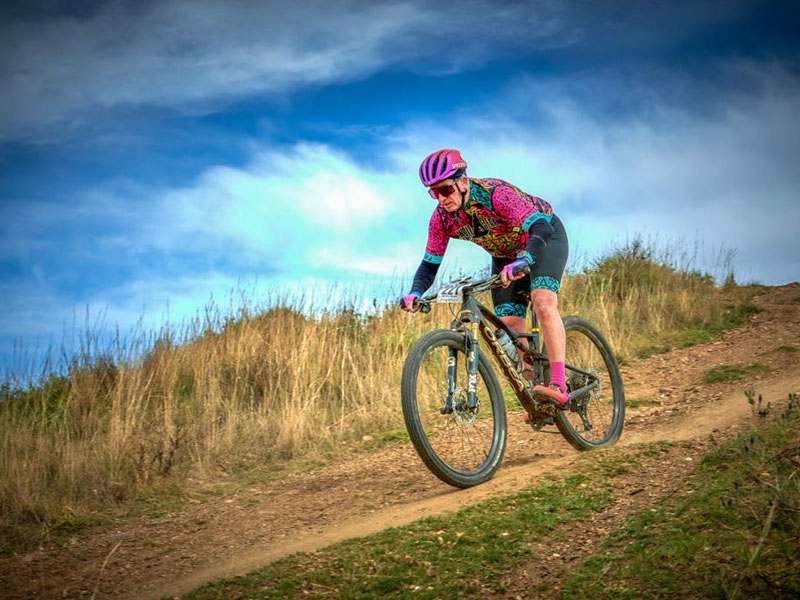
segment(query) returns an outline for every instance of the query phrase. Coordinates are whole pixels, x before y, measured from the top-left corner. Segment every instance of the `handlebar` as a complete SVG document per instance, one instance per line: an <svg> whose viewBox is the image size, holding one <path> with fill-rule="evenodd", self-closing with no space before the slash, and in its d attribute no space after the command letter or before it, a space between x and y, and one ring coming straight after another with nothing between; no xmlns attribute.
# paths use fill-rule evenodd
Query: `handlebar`
<svg viewBox="0 0 800 600"><path fill-rule="evenodd" d="M496 274L473 282L470 278L463 280L458 280L449 284L453 287L459 287L463 290L479 293L486 291L490 289L502 286L500 274ZM441 289L432 294L427 294L415 300L413 306L419 306L420 312L427 313L431 311L431 305L437 297ZM516 275L520 273L529 274L531 269L530 265L525 264L513 270L513 274ZM463 281L463 285L458 285Z"/></svg>
<svg viewBox="0 0 800 600"><path fill-rule="evenodd" d="M525 275L529 274L531 270L531 268L529 264L524 264L513 269L512 272L513 275L517 275L517 274L521 273Z"/></svg>

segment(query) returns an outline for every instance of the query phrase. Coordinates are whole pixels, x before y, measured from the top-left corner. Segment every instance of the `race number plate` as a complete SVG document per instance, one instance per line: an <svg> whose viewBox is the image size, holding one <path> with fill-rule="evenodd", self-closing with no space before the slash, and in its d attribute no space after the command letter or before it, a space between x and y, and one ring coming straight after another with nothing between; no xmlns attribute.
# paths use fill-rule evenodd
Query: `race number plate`
<svg viewBox="0 0 800 600"><path fill-rule="evenodd" d="M462 303L463 294L461 286L454 286L452 287L446 287L441 289L437 294L437 302L444 303Z"/></svg>

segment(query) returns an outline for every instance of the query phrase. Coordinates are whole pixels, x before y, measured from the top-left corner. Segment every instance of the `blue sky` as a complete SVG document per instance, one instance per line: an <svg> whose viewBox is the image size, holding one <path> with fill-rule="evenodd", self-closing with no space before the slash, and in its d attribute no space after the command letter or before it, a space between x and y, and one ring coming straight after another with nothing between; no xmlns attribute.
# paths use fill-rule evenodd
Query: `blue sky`
<svg viewBox="0 0 800 600"><path fill-rule="evenodd" d="M568 228L576 261L635 235L701 246L699 262L715 268L720 248L732 250L739 278L777 285L800 279L800 168L800 12L793 2L723 1L663 2L469 1L446 5L414 0L399 2L266 2L193 0L73 2L44 1L5 3L0 10L0 250L0 361L13 363L14 345L33 348L55 343L86 313L125 330L140 321L149 327L197 313L212 296L224 305L232 289L243 288L257 305L283 290L307 290L317 303L342 292L377 294L409 278L422 256L432 203L415 176L425 154L442 147L460 147L474 176L500 177L550 201ZM453 242L444 263L468 270L487 263L482 249Z"/></svg>

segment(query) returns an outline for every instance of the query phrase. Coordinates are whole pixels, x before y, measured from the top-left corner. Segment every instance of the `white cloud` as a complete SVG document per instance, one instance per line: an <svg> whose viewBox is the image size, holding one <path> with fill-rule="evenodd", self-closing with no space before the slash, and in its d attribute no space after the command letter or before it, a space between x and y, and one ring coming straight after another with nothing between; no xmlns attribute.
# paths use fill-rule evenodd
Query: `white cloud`
<svg viewBox="0 0 800 600"><path fill-rule="evenodd" d="M324 251L346 241L351 249L368 246L382 229L396 199L397 191L392 189L384 175L365 172L356 164L330 147L300 143L292 149L279 151L260 150L245 168L215 167L206 171L192 187L156 195L152 208L155 214L148 222L144 239L165 252L191 244L198 250L243 252L253 261L281 262L288 268L313 259L317 268L343 267L342 262L329 252L330 259L321 260Z"/></svg>

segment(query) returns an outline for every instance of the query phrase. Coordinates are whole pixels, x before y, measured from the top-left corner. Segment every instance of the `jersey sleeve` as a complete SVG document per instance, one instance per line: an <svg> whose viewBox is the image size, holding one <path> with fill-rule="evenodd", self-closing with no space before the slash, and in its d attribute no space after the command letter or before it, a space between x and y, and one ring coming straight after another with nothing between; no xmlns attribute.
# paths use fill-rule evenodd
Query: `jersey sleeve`
<svg viewBox="0 0 800 600"><path fill-rule="evenodd" d="M425 252L423 260L432 264L437 265L441 264L450 239L442 224L441 220L435 209L429 223L428 238Z"/></svg>
<svg viewBox="0 0 800 600"><path fill-rule="evenodd" d="M415 274L411 291L416 292L421 294L431 286L437 273L449 242L449 237L446 232L436 211L434 211L429 223L428 239L424 256Z"/></svg>

